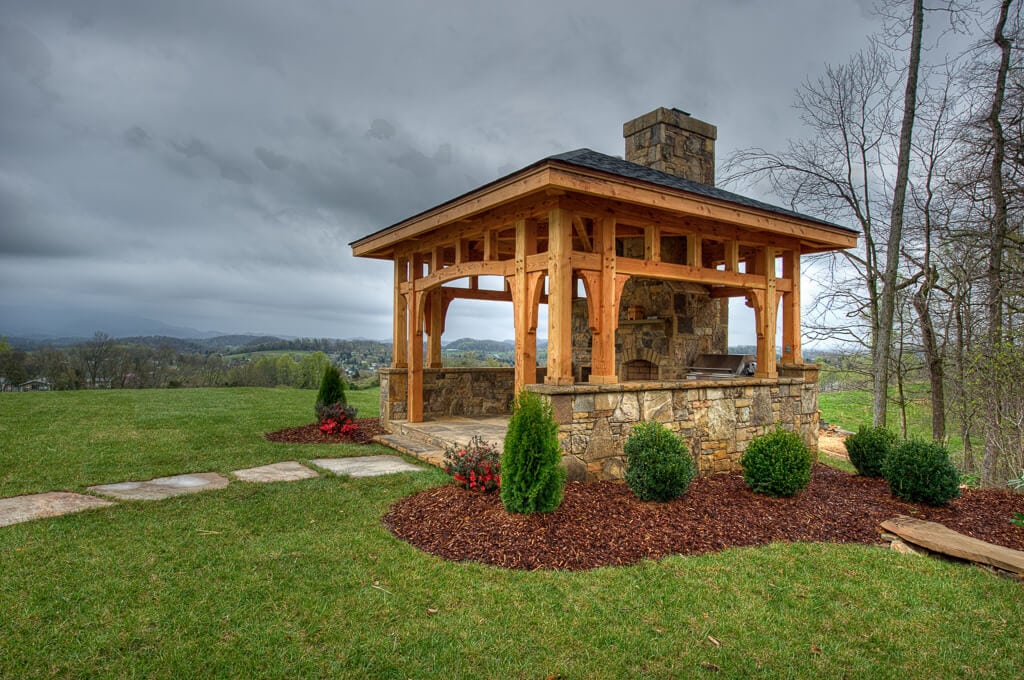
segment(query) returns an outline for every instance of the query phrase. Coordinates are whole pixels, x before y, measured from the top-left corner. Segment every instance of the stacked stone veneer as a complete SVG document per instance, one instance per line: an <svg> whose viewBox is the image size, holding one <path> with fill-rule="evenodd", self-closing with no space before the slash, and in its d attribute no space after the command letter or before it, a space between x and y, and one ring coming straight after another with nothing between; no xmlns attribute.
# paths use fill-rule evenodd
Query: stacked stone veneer
<svg viewBox="0 0 1024 680"><path fill-rule="evenodd" d="M678 109L660 108L624 124L623 133L626 144L626 160L708 185L715 185L715 140L718 132L715 126L699 120Z"/></svg>
<svg viewBox="0 0 1024 680"><path fill-rule="evenodd" d="M482 416L504 415L510 412L514 389L514 368L463 368L424 368L423 375L424 418L433 418L456 415L473 417ZM407 419L407 397L408 377L406 368L386 368L380 370L380 412L382 422Z"/></svg>
<svg viewBox="0 0 1024 680"><path fill-rule="evenodd" d="M740 457L752 439L779 426L799 433L813 452L817 450L817 366L782 366L779 380L748 378L713 381L695 381L562 386L532 385L526 387L550 400L558 425L564 460L570 480L622 479L625 472L623 446L635 424L651 420L663 423L684 438L701 475L740 471Z"/></svg>
<svg viewBox="0 0 1024 680"><path fill-rule="evenodd" d="M680 380L685 378L688 367L693 365L699 354L727 354L728 326L728 300L711 298L706 287L698 284L638 278L628 280L623 290L616 339L616 371L621 380L625 378L625 363L637 359L649 361L658 366L658 380ZM573 302L573 361L577 368L590 367L592 338L588 322L586 298ZM627 309L634 306L642 307L648 319L626 320Z"/></svg>

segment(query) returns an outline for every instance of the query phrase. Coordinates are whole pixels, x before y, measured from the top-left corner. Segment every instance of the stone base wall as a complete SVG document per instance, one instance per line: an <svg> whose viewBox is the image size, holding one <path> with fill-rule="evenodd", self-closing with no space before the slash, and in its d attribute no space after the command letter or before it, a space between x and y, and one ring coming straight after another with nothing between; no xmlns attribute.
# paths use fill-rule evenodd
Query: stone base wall
<svg viewBox="0 0 1024 680"><path fill-rule="evenodd" d="M433 418L456 415L468 417L502 415L510 413L514 387L514 368L424 368L423 375L424 418ZM406 369L386 368L380 370L380 412L382 421L407 419L407 400L408 378Z"/></svg>
<svg viewBox="0 0 1024 680"><path fill-rule="evenodd" d="M694 381L598 385L580 384L569 386L531 385L526 388L542 395L552 404L570 480L622 479L625 472L623 446L634 425L649 420L661 422L683 437L701 475L741 471L740 459L751 439L779 427L798 432L812 451L817 452L818 411L816 366L781 366L779 380L748 378L713 381Z"/></svg>

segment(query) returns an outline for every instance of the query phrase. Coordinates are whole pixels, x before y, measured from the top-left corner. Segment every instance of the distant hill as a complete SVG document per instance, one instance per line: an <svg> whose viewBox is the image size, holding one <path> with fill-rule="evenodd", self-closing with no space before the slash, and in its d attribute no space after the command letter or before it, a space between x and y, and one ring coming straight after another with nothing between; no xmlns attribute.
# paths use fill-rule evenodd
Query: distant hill
<svg viewBox="0 0 1024 680"><path fill-rule="evenodd" d="M510 340L481 340L469 338L463 338L443 345L443 349L472 352L507 352L514 351L515 347L514 341Z"/></svg>

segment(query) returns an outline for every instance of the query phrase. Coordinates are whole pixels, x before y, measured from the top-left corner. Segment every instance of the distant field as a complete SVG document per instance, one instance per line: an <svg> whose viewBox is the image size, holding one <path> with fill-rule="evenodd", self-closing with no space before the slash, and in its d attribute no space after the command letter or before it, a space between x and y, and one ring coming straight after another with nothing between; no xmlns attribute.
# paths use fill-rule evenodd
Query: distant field
<svg viewBox="0 0 1024 680"><path fill-rule="evenodd" d="M851 390L836 392L819 392L819 405L822 419L849 431L855 431L862 425L870 425L872 420L872 393L867 390ZM908 435L931 439L931 412L929 403L916 391L916 398L907 407ZM887 427L896 433L900 433L900 415L896 406L890 405L887 411ZM950 431L949 449L953 452L961 452L964 446L958 432Z"/></svg>
<svg viewBox="0 0 1024 680"><path fill-rule="evenodd" d="M89 485L150 478L186 472L224 471L285 460L368 453L365 448L341 445L289 445L265 441L262 433L312 422L316 391L285 388L207 388L171 390L110 390L0 394L0 497L56 490L79 490ZM378 389L348 391L349 402L358 408L360 418L378 415Z"/></svg>

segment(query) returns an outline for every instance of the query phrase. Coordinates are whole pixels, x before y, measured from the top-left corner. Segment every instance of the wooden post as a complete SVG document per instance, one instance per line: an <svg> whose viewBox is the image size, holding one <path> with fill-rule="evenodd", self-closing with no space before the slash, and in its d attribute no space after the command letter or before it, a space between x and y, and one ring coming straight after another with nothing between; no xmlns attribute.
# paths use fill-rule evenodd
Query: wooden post
<svg viewBox="0 0 1024 680"><path fill-rule="evenodd" d="M515 380L514 384L515 394L519 393L525 385L535 383L537 372L536 328L532 320L534 318L533 309L535 302L526 265L526 258L536 252L536 220L520 220L516 222L515 263L515 272L510 283L510 288L512 292L515 335Z"/></svg>
<svg viewBox="0 0 1024 680"><path fill-rule="evenodd" d="M739 264L739 243L735 240L728 240L724 242L725 260L725 267L726 271L735 272L739 271L738 262Z"/></svg>
<svg viewBox="0 0 1024 680"><path fill-rule="evenodd" d="M572 246L572 216L570 211L562 208L554 208L549 213L548 236L548 356L546 384L573 384L572 365L572 271L570 257Z"/></svg>
<svg viewBox="0 0 1024 680"><path fill-rule="evenodd" d="M414 254L412 258L412 273L407 301L408 309L408 349L409 355L408 372L407 417L409 422L422 422L423 418L423 320L422 315L423 299L423 293L417 290L417 281L422 275L422 262L419 254Z"/></svg>
<svg viewBox="0 0 1024 680"><path fill-rule="evenodd" d="M765 278L765 288L761 302L761 317L758 321L757 374L762 377L777 378L776 345L776 332L778 300L775 270L775 248L767 245L760 254L761 262Z"/></svg>
<svg viewBox="0 0 1024 680"><path fill-rule="evenodd" d="M427 313L426 317L428 337L428 354L427 365L431 368L442 368L441 340L443 331L445 307L442 300L442 291L440 286L427 293Z"/></svg>
<svg viewBox="0 0 1024 680"><path fill-rule="evenodd" d="M661 262L661 253L660 249L661 245L660 228L658 225L649 225L644 228L644 233L645 259L654 262Z"/></svg>
<svg viewBox="0 0 1024 680"><path fill-rule="evenodd" d="M595 316L598 321L592 335L591 370L589 383L612 384L617 383L615 355L615 338L618 320L618 297L616 287L616 271L615 234L616 222L614 217L605 217L595 222L595 242L601 257L601 268L598 285L591 287L592 299L588 299L588 305L596 305Z"/></svg>
<svg viewBox="0 0 1024 680"><path fill-rule="evenodd" d="M400 289L408 280L408 257L396 255L394 262L394 291L393 314L393 351L392 368L407 368L407 310L406 299Z"/></svg>
<svg viewBox="0 0 1024 680"><path fill-rule="evenodd" d="M784 252L783 258L783 277L791 280L791 290L783 295L783 348L782 357L783 363L794 364L802 364L801 331L801 313L800 284L801 270L799 249Z"/></svg>
<svg viewBox="0 0 1024 680"><path fill-rule="evenodd" d="M698 234L686 234L686 241L687 250L686 257L686 264L691 267L699 268L702 267L702 257L701 236Z"/></svg>

